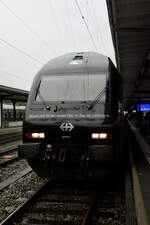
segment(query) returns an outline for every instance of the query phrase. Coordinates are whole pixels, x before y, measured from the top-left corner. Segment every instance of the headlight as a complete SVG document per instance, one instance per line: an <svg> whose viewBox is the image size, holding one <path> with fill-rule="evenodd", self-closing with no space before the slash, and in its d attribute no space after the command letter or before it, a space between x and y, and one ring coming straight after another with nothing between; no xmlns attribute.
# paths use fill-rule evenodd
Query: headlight
<svg viewBox="0 0 150 225"><path fill-rule="evenodd" d="M45 133L34 133L36 132L32 133L28 132L26 134L26 138L30 139L35 138L36 138L39 139L37 138L41 139L45 138Z"/></svg>
<svg viewBox="0 0 150 225"><path fill-rule="evenodd" d="M91 139L112 139L112 133L92 133L91 137L93 138Z"/></svg>
<svg viewBox="0 0 150 225"><path fill-rule="evenodd" d="M31 133L32 138L45 138L45 133Z"/></svg>
<svg viewBox="0 0 150 225"><path fill-rule="evenodd" d="M92 139L99 139L99 133L92 133Z"/></svg>
<svg viewBox="0 0 150 225"><path fill-rule="evenodd" d="M106 139L107 137L107 133L100 133L99 136L100 134L100 139Z"/></svg>

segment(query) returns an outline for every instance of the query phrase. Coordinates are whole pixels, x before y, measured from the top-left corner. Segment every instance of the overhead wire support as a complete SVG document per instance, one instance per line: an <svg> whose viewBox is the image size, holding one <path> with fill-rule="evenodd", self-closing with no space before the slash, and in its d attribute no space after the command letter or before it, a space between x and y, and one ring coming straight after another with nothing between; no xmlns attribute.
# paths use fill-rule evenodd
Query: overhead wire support
<svg viewBox="0 0 150 225"><path fill-rule="evenodd" d="M40 61L29 54L22 50L13 45L5 40L1 38L0 37L0 41L4 43L10 47L14 49L20 53L24 55L33 60L39 64L44 65L44 63L40 62Z"/></svg>
<svg viewBox="0 0 150 225"><path fill-rule="evenodd" d="M89 29L88 25L82 12L77 0L75 0L75 2L77 6L80 13L81 17L83 20L89 34L92 42L94 46L95 50L97 50L97 48L93 37Z"/></svg>
<svg viewBox="0 0 150 225"><path fill-rule="evenodd" d="M16 15L14 11L8 7L6 3L5 3L1 0L0 1L0 2L6 9L7 7L7 10L21 22L30 32L40 40L40 42L46 46L49 46L48 43L44 42L46 41L42 39L39 34L32 29L29 25L24 22L24 20L17 15Z"/></svg>

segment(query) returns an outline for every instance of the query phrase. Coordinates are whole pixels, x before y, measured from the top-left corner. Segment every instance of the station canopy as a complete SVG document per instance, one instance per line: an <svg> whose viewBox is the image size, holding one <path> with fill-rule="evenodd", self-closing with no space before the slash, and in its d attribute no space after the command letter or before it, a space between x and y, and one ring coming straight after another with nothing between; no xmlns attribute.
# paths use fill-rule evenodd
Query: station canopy
<svg viewBox="0 0 150 225"><path fill-rule="evenodd" d="M28 91L23 90L19 89L16 89L14 88L1 85L0 86L0 100L6 100L17 101L21 101L26 102L28 97Z"/></svg>
<svg viewBox="0 0 150 225"><path fill-rule="evenodd" d="M150 0L106 0L107 4L112 36L115 49L116 59L118 68L122 77L123 83L123 100L126 106L129 103L138 101L145 102L150 102Z"/></svg>

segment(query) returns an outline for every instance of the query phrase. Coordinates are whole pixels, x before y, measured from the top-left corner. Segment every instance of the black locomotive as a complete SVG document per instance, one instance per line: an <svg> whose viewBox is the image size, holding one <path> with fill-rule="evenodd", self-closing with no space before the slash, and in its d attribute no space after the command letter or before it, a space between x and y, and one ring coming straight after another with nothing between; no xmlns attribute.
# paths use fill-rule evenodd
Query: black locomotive
<svg viewBox="0 0 150 225"><path fill-rule="evenodd" d="M73 178L80 177L84 177L89 178L95 176L101 169L101 165L118 165L123 155L123 126L122 117L120 112L121 100L121 81L120 76L115 67L109 58L100 54L92 52L80 52L67 54L49 61L36 75L31 88L26 109L25 120L23 124L23 144L19 146L19 154L21 158L26 158L33 169L39 176L56 178L69 177Z"/></svg>

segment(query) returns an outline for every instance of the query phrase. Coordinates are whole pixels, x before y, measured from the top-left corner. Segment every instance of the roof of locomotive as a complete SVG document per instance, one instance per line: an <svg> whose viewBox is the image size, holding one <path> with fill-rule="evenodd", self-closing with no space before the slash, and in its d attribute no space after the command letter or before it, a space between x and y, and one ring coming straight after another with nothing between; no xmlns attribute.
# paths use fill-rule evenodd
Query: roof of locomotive
<svg viewBox="0 0 150 225"><path fill-rule="evenodd" d="M92 52L80 52L78 53L71 53L63 55L59 57L55 58L51 60L44 66L42 68L38 73L37 75L55 74L74 73L81 73L107 71L109 62L108 57L105 56L98 53Z"/></svg>

